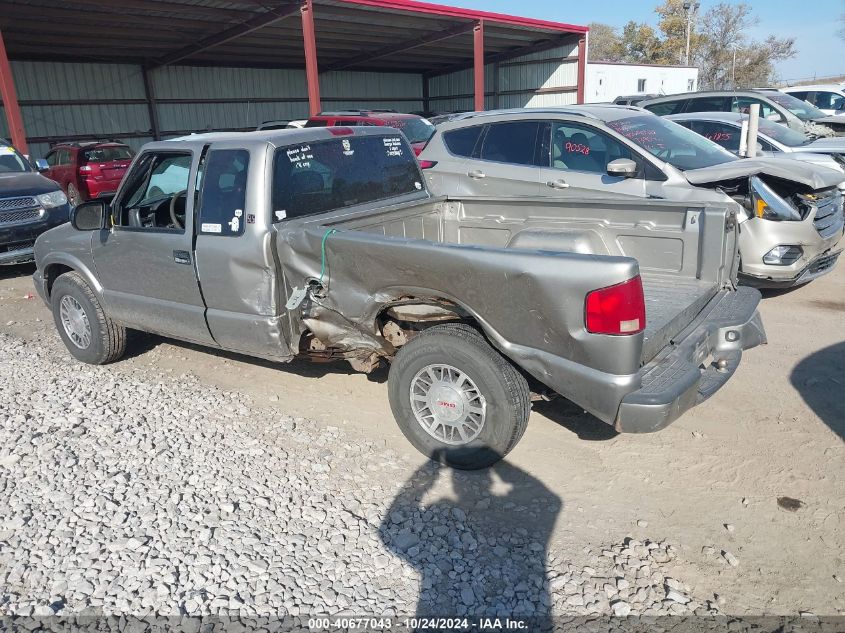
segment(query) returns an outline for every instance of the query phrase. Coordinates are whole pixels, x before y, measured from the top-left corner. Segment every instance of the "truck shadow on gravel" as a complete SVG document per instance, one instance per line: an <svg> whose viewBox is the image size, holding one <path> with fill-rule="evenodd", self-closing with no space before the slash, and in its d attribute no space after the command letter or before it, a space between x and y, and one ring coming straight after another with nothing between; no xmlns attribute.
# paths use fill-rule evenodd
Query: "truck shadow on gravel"
<svg viewBox="0 0 845 633"><path fill-rule="evenodd" d="M793 386L816 415L841 438L845 440L845 341L823 349L807 357L798 363L791 373L790 380Z"/></svg>
<svg viewBox="0 0 845 633"><path fill-rule="evenodd" d="M162 345L167 344L179 349L188 350L206 355L263 368L295 374L303 377L318 378L331 374L350 375L359 373L351 368L345 361L317 362L304 358L298 358L288 363L274 361L205 346L138 331L130 331L123 360L142 357ZM366 376L371 382L386 383L388 373L386 367L380 367Z"/></svg>
<svg viewBox="0 0 845 633"><path fill-rule="evenodd" d="M485 470L473 471L454 470L432 461L424 464L408 479L393 501L379 529L380 537L387 548L417 570L421 579L416 613L417 617L492 617L515 616L531 618L531 631L545 631L550 629L552 602L547 580L547 550L556 519L563 507L562 500L531 475L504 460ZM425 499L434 495L442 478L450 478L454 496L444 496L427 503Z"/></svg>

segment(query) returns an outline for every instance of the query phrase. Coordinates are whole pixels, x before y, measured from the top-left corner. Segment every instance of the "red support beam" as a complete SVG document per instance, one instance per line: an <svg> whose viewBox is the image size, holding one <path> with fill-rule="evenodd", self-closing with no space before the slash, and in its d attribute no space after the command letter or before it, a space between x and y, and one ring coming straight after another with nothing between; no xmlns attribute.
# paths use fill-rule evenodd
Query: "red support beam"
<svg viewBox="0 0 845 633"><path fill-rule="evenodd" d="M27 142L10 63L8 59L1 31L0 33L0 92L11 138L13 145L23 154L29 154Z"/></svg>
<svg viewBox="0 0 845 633"><path fill-rule="evenodd" d="M304 45L307 88L310 116L314 116L321 111L321 107L318 64L312 0L303 0L300 9L302 21L302 29Z"/></svg>
<svg viewBox="0 0 845 633"><path fill-rule="evenodd" d="M485 92L484 79L485 69L484 46L484 24L482 20L479 20L473 29L473 48L474 56L473 60L474 86L474 111L485 111Z"/></svg>
<svg viewBox="0 0 845 633"><path fill-rule="evenodd" d="M583 37L579 39L578 46L577 93L576 104L583 104L585 101L585 87L586 75L587 53L587 37Z"/></svg>

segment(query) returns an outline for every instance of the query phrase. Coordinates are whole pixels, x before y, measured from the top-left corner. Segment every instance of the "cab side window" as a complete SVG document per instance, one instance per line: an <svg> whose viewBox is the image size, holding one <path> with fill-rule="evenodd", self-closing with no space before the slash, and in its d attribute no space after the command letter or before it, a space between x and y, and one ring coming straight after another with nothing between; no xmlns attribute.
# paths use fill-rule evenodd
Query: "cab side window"
<svg viewBox="0 0 845 633"><path fill-rule="evenodd" d="M537 165L536 157L538 144L541 140L539 134L541 125L539 121L514 121L491 124L488 129L482 142L480 158L485 160L518 165L533 166Z"/></svg>
<svg viewBox="0 0 845 633"><path fill-rule="evenodd" d="M159 152L154 151L143 154L127 177L127 186L113 209L113 222L115 226L134 229L150 229L184 231L192 154L184 152Z"/></svg>
<svg viewBox="0 0 845 633"><path fill-rule="evenodd" d="M636 160L638 159L629 148L613 138L590 127L566 122L555 121L552 125L551 152L551 166L558 169L562 169L589 172L600 174L606 174L607 164L614 160L622 158Z"/></svg>
<svg viewBox="0 0 845 633"><path fill-rule="evenodd" d="M246 216L246 192L249 161L249 151L242 149L222 149L209 151L204 167L199 216L199 233L229 236L238 236L243 233Z"/></svg>
<svg viewBox="0 0 845 633"><path fill-rule="evenodd" d="M735 153L739 151L740 139L740 130L730 125L722 123L710 121L693 121L689 126L693 131L718 144L727 150Z"/></svg>
<svg viewBox="0 0 845 633"><path fill-rule="evenodd" d="M681 112L683 110L683 106L687 103L688 99L682 99L682 100L662 102L644 106L645 109L659 116L664 116Z"/></svg>

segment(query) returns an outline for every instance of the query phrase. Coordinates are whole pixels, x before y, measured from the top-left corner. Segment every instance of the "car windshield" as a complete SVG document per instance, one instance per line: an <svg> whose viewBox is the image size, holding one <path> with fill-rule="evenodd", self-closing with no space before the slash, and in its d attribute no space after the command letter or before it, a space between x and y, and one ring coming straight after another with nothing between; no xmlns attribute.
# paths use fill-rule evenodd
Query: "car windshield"
<svg viewBox="0 0 845 633"><path fill-rule="evenodd" d="M85 150L82 157L82 162L105 162L125 160L130 160L133 156L132 152L128 147L118 146L104 146L101 147Z"/></svg>
<svg viewBox="0 0 845 633"><path fill-rule="evenodd" d="M410 143L416 143L427 142L435 132L435 126L425 119L421 118L402 118L400 119L387 120L387 124L403 132Z"/></svg>
<svg viewBox="0 0 845 633"><path fill-rule="evenodd" d="M759 132L781 144L790 147L798 147L812 142L811 138L786 126L764 119L759 119Z"/></svg>
<svg viewBox="0 0 845 633"><path fill-rule="evenodd" d="M737 160L738 158L715 143L675 123L653 115L640 115L607 122L609 127L658 158L683 171L702 168Z"/></svg>
<svg viewBox="0 0 845 633"><path fill-rule="evenodd" d="M21 173L31 171L30 167L25 158L21 155L11 146L0 144L0 173Z"/></svg>
<svg viewBox="0 0 845 633"><path fill-rule="evenodd" d="M766 97L772 101L784 107L801 120L804 121L813 121L827 116L824 112L806 102L786 93L775 92L766 93Z"/></svg>

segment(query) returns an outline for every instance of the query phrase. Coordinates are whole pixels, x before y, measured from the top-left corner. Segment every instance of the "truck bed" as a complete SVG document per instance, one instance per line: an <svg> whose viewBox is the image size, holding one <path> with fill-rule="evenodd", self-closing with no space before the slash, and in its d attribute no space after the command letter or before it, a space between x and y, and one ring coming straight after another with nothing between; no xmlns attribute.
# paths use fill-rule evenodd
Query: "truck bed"
<svg viewBox="0 0 845 633"><path fill-rule="evenodd" d="M718 288L717 283L691 278L685 278L674 275L663 275L652 273L641 273L646 306L646 325L642 357L643 364L649 361L671 341L673 337L686 327L716 293Z"/></svg>

